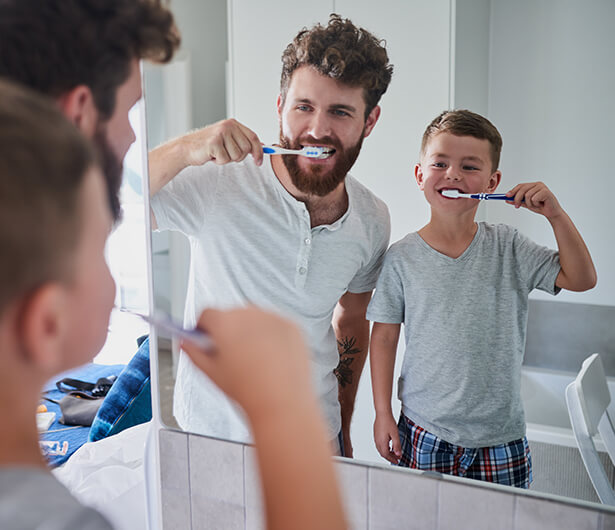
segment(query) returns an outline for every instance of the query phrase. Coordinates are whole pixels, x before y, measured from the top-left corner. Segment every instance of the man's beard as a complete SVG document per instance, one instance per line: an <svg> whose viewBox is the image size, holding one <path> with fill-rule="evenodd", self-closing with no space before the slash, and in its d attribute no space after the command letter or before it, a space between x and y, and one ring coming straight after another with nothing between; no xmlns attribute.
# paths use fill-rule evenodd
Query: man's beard
<svg viewBox="0 0 615 530"><path fill-rule="evenodd" d="M361 149L364 136L363 130L357 143L345 149L338 140L328 137L317 139L310 136L299 139L293 143L283 135L280 125L280 145L285 148L294 149L301 149L302 145L324 145L334 147L337 160L333 168L325 172L325 168L318 164L313 164L310 169L304 170L299 167L299 157L295 155L282 155L282 160L289 173L292 183L300 192L321 197L328 195L343 182L347 174L355 162Z"/></svg>
<svg viewBox="0 0 615 530"><path fill-rule="evenodd" d="M122 212L119 195L122 182L123 167L122 161L117 158L107 139L105 123L98 123L93 139L93 142L98 153L99 160L105 179L109 204L113 219L115 223L119 222L122 216Z"/></svg>

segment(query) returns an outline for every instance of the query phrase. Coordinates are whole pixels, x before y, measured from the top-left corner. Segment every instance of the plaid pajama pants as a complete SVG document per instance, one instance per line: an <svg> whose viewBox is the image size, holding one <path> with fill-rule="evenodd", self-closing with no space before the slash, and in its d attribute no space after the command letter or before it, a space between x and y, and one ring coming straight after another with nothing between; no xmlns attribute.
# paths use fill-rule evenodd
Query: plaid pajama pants
<svg viewBox="0 0 615 530"><path fill-rule="evenodd" d="M490 447L466 448L446 442L415 424L402 413L398 423L402 454L399 466L422 470L427 470L527 489L532 480L532 469L529 445L526 437L504 444Z"/></svg>

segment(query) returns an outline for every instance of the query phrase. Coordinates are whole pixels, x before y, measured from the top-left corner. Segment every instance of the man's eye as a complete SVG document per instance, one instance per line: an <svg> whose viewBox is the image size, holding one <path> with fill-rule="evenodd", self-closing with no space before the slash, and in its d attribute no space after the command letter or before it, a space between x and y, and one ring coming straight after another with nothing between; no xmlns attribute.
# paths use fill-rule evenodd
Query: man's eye
<svg viewBox="0 0 615 530"><path fill-rule="evenodd" d="M339 109L335 109L334 111L333 109L333 114L337 116L349 116L349 113L343 110Z"/></svg>
<svg viewBox="0 0 615 530"><path fill-rule="evenodd" d="M310 109L308 105L299 105L295 108L300 111L309 111Z"/></svg>

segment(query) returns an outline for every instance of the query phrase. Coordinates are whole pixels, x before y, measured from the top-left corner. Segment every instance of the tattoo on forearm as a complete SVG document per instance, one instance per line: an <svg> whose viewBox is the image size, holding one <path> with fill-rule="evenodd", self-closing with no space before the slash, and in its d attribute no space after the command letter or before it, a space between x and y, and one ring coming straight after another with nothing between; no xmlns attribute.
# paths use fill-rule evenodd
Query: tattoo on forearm
<svg viewBox="0 0 615 530"><path fill-rule="evenodd" d="M338 366L333 370L338 380L339 384L343 387L352 383L353 377L353 371L350 366L356 358L355 355L361 351L359 348L355 348L356 341L356 337L344 337L343 339L337 341L340 358Z"/></svg>

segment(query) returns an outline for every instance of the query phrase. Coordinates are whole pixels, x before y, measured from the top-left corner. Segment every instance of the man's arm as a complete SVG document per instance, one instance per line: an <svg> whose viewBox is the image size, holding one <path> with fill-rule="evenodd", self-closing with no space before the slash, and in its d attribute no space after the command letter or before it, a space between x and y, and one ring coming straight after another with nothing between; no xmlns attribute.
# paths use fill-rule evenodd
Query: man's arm
<svg viewBox="0 0 615 530"><path fill-rule="evenodd" d="M248 154L252 154L257 165L261 165L263 158L262 145L257 135L247 127L233 119L228 119L188 133L180 137L169 141L150 151L149 156L149 174L150 196L154 195L176 176L180 171L189 166L202 165L210 161L220 165L243 160Z"/></svg>
<svg viewBox="0 0 615 530"><path fill-rule="evenodd" d="M359 380L367 355L369 343L369 323L365 317L368 304L371 298L371 291L357 294L348 292L341 297L334 311L332 324L336 335L340 360L338 365L334 372L338 379L339 389L339 398L341 410L342 432L345 456L352 457L352 444L350 438L350 427Z"/></svg>

